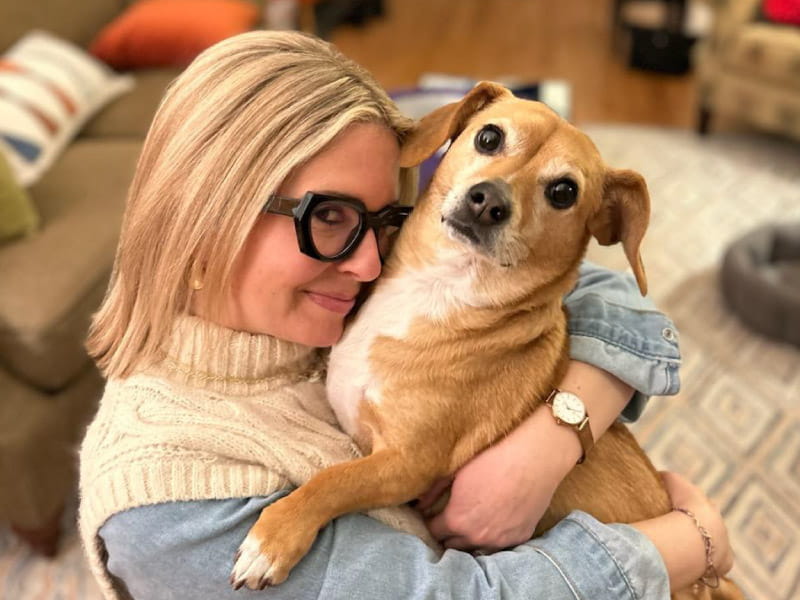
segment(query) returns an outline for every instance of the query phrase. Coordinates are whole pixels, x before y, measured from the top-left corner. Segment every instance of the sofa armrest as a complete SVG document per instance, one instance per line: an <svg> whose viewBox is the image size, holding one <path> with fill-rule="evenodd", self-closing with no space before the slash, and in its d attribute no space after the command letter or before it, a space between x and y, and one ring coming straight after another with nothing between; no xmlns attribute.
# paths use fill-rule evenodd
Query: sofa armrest
<svg viewBox="0 0 800 600"><path fill-rule="evenodd" d="M737 34L740 28L754 21L761 0L708 0L714 10L714 21L710 37L712 48L717 49L724 45Z"/></svg>

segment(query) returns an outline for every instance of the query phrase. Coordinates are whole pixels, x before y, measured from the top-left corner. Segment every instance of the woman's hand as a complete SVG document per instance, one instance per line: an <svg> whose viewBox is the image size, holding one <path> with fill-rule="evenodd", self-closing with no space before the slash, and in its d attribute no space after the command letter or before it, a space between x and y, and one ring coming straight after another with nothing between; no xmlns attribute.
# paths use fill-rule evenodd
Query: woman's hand
<svg viewBox="0 0 800 600"><path fill-rule="evenodd" d="M706 570L706 555L702 536L693 520L685 514L674 511L665 515L633 524L633 526L650 538L662 556L669 575L671 589L676 590L687 588L703 576ZM717 506L707 498L703 492L683 477L675 473L665 472L662 477L674 507L687 509L695 515L702 526L708 530L713 544L712 558L716 572L720 576L729 572L733 565L733 553L722 516Z"/></svg>
<svg viewBox="0 0 800 600"><path fill-rule="evenodd" d="M428 521L430 531L445 547L489 552L524 543L530 539L538 522L549 504L555 490L574 464L580 450L575 433L554 423L549 407L541 407L526 421L504 439L476 456L457 472L453 481L449 500L443 512ZM447 480L442 480L420 499L417 509L423 512L434 505L446 488ZM570 451L558 452L559 444Z"/></svg>

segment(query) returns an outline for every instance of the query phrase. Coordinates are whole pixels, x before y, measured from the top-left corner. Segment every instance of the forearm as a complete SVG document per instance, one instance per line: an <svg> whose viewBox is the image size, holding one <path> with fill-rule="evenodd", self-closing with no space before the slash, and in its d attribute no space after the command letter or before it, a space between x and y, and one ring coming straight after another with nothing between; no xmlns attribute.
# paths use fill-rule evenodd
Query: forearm
<svg viewBox="0 0 800 600"><path fill-rule="evenodd" d="M633 395L633 388L605 370L580 361L571 360L566 373L557 386L561 390L574 393L582 399L590 419L590 424L594 439L599 439L619 416ZM563 460L564 476L575 465L582 455L582 449L577 435L571 428L558 425L552 415L550 408L543 405L536 410L524 426L535 430L537 436L543 436L542 443L561 449L560 455Z"/></svg>
<svg viewBox="0 0 800 600"><path fill-rule="evenodd" d="M585 263L582 267L579 281L575 288L564 300L569 312L570 348L571 360L561 381L554 382L554 386L580 396L586 407L594 440L598 440L624 410L628 419L635 419L643 406L647 395L655 393L676 393L678 386L677 369L680 361L677 340L671 321L656 310L651 301L642 297L630 277ZM531 467L525 470L526 476L552 492L575 465L583 453L579 439L574 429L557 424L548 406L540 406L516 431L511 433L504 444L523 449L523 454L529 458Z"/></svg>
<svg viewBox="0 0 800 600"><path fill-rule="evenodd" d="M628 418L635 419L649 394L675 394L679 387L678 370L680 355L674 326L668 318L656 310L651 300L642 297L630 276L583 262L577 286L563 298L569 314L570 351L571 360L566 373L556 386L565 391L576 393L586 406L594 439L598 440L627 407ZM563 478L583 453L575 431L555 423L549 407L541 406L520 427L519 439L535 440L539 447L556 448L561 459L559 476ZM636 406L628 406L636 391Z"/></svg>
<svg viewBox="0 0 800 600"><path fill-rule="evenodd" d="M678 392L680 385L679 375L680 355L677 332L672 321L658 310L650 299L641 296L632 277L584 262L581 266L578 284L564 299L569 314L570 354L572 359L591 364L607 371L629 384L637 393L623 414L629 420L636 420L649 395L671 395Z"/></svg>
<svg viewBox="0 0 800 600"><path fill-rule="evenodd" d="M684 514L677 512L672 512L661 517L635 523L632 526L649 538L660 554L667 570L671 589L676 590L685 589L698 580L703 574L705 570L705 551L702 539L694 523Z"/></svg>

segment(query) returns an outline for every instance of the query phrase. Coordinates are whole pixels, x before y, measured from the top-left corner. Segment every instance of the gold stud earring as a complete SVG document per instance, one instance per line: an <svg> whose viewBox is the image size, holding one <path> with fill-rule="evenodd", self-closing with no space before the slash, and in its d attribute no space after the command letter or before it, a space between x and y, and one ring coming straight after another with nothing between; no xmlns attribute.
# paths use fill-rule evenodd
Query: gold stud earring
<svg viewBox="0 0 800 600"><path fill-rule="evenodd" d="M202 269L196 264L194 264L191 269L189 275L189 279L188 283L190 288L195 291L200 290L204 287L204 283L203 279L204 273L204 269Z"/></svg>

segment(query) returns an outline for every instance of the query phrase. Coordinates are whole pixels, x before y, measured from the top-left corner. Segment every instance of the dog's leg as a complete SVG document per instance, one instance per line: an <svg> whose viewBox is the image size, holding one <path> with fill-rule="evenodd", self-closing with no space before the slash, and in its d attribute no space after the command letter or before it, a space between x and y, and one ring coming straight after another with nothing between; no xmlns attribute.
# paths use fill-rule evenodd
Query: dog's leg
<svg viewBox="0 0 800 600"><path fill-rule="evenodd" d="M676 592L672 592L670 596L671 600L712 600L710 589L699 583L686 589L683 589Z"/></svg>
<svg viewBox="0 0 800 600"><path fill-rule="evenodd" d="M741 591L735 583L726 577L720 577L720 584L718 588L712 589L710 595L713 600L745 600L745 597Z"/></svg>
<svg viewBox="0 0 800 600"><path fill-rule="evenodd" d="M238 589L242 584L252 589L262 589L268 585L276 585L284 581L291 570L309 550L319 530L334 518L347 513L388 506L400 505L420 495L442 474L434 460L420 460L418 456L413 459L396 449L385 448L373 454L356 460L338 464L321 471L294 492L265 508L239 549L231 576L231 584Z"/></svg>
<svg viewBox="0 0 800 600"><path fill-rule="evenodd" d="M745 600L744 596L737 586L729 579L725 577L719 577L719 586L716 588L711 588L699 583L692 585L688 589L675 592L671 594L671 600Z"/></svg>

